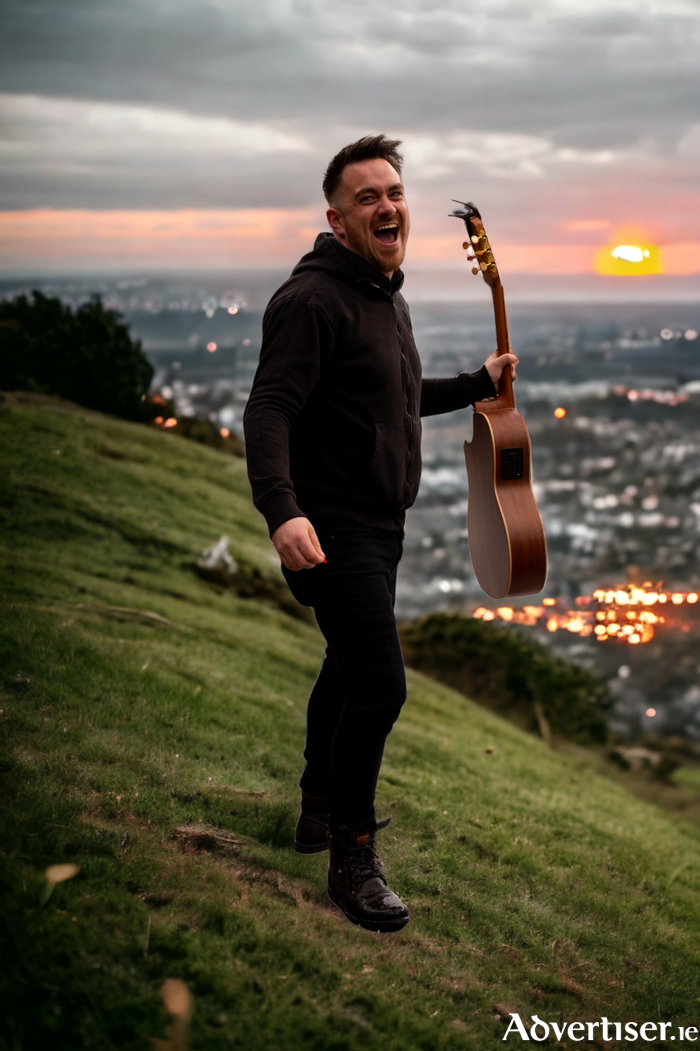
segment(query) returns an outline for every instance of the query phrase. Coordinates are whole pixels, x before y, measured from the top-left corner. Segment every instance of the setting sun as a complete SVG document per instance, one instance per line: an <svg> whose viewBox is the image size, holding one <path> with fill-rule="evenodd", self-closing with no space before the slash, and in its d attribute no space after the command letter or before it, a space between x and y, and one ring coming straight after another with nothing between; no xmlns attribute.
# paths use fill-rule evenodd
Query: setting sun
<svg viewBox="0 0 700 1051"><path fill-rule="evenodd" d="M638 276L662 273L661 252L658 246L648 243L622 243L618 242L612 247L608 246L598 251L595 257L595 269L597 273L615 276Z"/></svg>

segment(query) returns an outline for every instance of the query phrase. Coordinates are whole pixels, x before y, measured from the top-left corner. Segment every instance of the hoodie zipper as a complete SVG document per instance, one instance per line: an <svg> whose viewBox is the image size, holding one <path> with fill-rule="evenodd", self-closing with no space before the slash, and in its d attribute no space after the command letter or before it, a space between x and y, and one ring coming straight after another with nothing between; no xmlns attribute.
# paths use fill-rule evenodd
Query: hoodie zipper
<svg viewBox="0 0 700 1051"><path fill-rule="evenodd" d="M401 358L402 381L405 399L405 413L407 444L406 477L403 502L399 509L401 512L407 508L410 492L410 480L412 461L412 454L411 450L414 427L413 419L410 409L410 376L396 309L395 294L390 293L373 282L369 282L373 287L389 300L394 318Z"/></svg>
<svg viewBox="0 0 700 1051"><path fill-rule="evenodd" d="M405 398L405 415L407 423L407 445L406 478L404 494L404 500L399 510L403 510L407 507L410 491L410 480L412 461L413 419L410 409L410 381L408 365L398 319L395 300L395 295L389 295L400 349L402 369L402 376Z"/></svg>

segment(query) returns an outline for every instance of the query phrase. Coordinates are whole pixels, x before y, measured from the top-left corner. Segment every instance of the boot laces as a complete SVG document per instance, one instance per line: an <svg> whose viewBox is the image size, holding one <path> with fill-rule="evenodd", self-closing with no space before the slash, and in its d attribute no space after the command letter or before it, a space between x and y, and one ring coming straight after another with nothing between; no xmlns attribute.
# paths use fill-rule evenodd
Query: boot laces
<svg viewBox="0 0 700 1051"><path fill-rule="evenodd" d="M382 863L372 846L368 845L358 849L353 849L349 855L353 880L357 887L371 878L378 877L385 881Z"/></svg>

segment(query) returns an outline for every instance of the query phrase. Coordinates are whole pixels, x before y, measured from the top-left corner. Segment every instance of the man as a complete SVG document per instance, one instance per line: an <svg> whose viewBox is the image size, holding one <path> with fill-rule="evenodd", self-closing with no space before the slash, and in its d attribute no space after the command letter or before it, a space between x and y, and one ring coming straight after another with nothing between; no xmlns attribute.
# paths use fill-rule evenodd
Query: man
<svg viewBox="0 0 700 1051"><path fill-rule="evenodd" d="M351 921L372 931L397 931L409 923L408 909L389 888L376 852L375 832L389 822L376 823L374 797L385 742L406 697L405 675L394 615L396 569L401 557L405 514L416 498L420 474L420 416L448 412L494 395L503 367L517 365L516 355L491 356L479 372L446 379L422 379L407 306L399 291L410 221L401 178L400 142L380 136L363 138L340 151L329 164L323 184L331 233L320 234L314 246L272 298L264 316L261 356L244 419L248 467L255 506L264 514L290 590L301 604L312 607L327 644L324 662L309 700L301 811L294 846L302 854L330 849L328 895Z"/></svg>

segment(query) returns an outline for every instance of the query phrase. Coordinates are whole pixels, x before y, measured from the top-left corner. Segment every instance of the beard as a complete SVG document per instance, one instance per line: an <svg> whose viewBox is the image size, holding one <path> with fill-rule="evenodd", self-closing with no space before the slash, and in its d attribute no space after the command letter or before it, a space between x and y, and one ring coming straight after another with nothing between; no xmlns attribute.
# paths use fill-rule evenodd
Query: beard
<svg viewBox="0 0 700 1051"><path fill-rule="evenodd" d="M375 248L375 237L370 232L368 242L363 238L357 238L346 226L346 237L347 247L356 254L362 257L382 273L398 270L403 263L406 253L405 240L402 236L403 230L399 230L399 237L391 253Z"/></svg>

